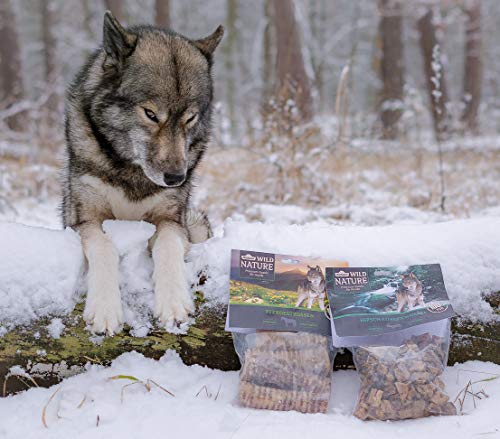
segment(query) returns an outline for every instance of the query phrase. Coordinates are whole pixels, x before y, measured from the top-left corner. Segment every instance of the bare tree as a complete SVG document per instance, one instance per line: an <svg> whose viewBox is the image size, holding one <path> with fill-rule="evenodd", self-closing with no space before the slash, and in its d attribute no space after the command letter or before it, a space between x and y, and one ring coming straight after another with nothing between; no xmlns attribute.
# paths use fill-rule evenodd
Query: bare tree
<svg viewBox="0 0 500 439"><path fill-rule="evenodd" d="M306 72L302 52L302 46L299 27L295 17L294 6L292 0L274 0L273 2L277 49L277 60L276 65L278 93L285 93L294 100L303 120L309 120L312 115L311 95L309 81Z"/></svg>
<svg viewBox="0 0 500 439"><path fill-rule="evenodd" d="M236 129L236 102L235 69L235 53L237 41L237 31L236 27L237 13L237 7L236 0L227 0L226 24L227 34L224 49L225 68L227 76L226 83L226 99L228 107L228 116L230 123L231 133L234 137Z"/></svg>
<svg viewBox="0 0 500 439"><path fill-rule="evenodd" d="M419 19L417 24L419 32L419 37L421 50L424 60L424 68L430 105L433 119L435 135L438 140L443 140L448 136L450 127L449 120L449 115L447 107L448 101L448 96L444 70L441 58L440 45L436 34L436 28L433 19L434 15L432 9L428 9L426 13Z"/></svg>
<svg viewBox="0 0 500 439"><path fill-rule="evenodd" d="M112 12L112 13L119 21L123 23L125 20L124 7L123 9L124 3L124 1L120 0L105 0L104 3L105 3L105 7Z"/></svg>
<svg viewBox="0 0 500 439"><path fill-rule="evenodd" d="M169 28L171 25L170 20L171 22L170 13L170 0L155 0L155 22L156 26L163 28Z"/></svg>
<svg viewBox="0 0 500 439"><path fill-rule="evenodd" d="M54 36L53 30L55 22L55 8L56 6L53 0L40 0L40 11L42 22L42 35L44 64L44 73L46 84L53 84L56 78L56 42ZM58 97L53 93L48 100L47 105L50 111L57 111Z"/></svg>
<svg viewBox="0 0 500 439"><path fill-rule="evenodd" d="M263 39L263 52L262 75L261 102L261 110L263 115L266 115L269 109L269 100L272 95L273 91L274 66L273 63L274 34L273 23L273 15L272 0L264 0L264 13L265 25Z"/></svg>
<svg viewBox="0 0 500 439"><path fill-rule="evenodd" d="M379 0L379 6L381 17L379 28L382 53L380 71L383 87L380 107L380 111L383 128L383 137L387 139L396 139L399 133L398 126L398 122L401 116L402 112L404 80L402 22L402 17L401 4L400 0Z"/></svg>
<svg viewBox="0 0 500 439"><path fill-rule="evenodd" d="M482 45L481 30L481 0L471 0L465 3L466 22L464 80L463 89L463 95L464 111L462 115L462 121L465 129L470 132L474 133L478 133L478 110L481 97L482 75L482 68L481 49Z"/></svg>
<svg viewBox="0 0 500 439"><path fill-rule="evenodd" d="M320 111L324 111L326 106L325 67L325 55L324 50L327 42L326 35L326 21L328 17L326 0L317 0L310 3L309 10L310 11L309 18L311 29L311 33L315 42L315 46L317 49L312 51L311 56L312 65L314 72L314 83L318 93L319 101L319 107Z"/></svg>
<svg viewBox="0 0 500 439"><path fill-rule="evenodd" d="M0 99L2 108L8 107L23 97L23 86L21 74L21 59L15 22L15 17L10 0L2 0L0 3L0 76L1 86ZM19 130L22 128L22 115L17 114L9 118L6 121L10 129Z"/></svg>

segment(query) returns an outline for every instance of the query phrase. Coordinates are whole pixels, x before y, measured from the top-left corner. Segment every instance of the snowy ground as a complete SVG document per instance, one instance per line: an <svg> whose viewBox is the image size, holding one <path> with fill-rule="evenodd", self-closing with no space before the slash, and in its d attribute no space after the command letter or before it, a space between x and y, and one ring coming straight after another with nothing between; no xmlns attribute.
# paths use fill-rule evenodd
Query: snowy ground
<svg viewBox="0 0 500 439"><path fill-rule="evenodd" d="M500 290L500 148L497 141L482 139L479 144L445 145L445 173L447 192L447 212L440 212L435 148L431 147L394 151L394 144L372 146L372 142L356 141L348 151L325 151L316 175L327 176L321 183L327 190L309 201L307 192L287 201L287 206L278 206L272 194L275 168L245 151L218 149L208 156L196 200L207 207L218 230L227 216L234 218L226 224L226 235L193 249L190 265L192 280L201 268L213 272L205 287L205 293L223 301L229 261L219 255L234 247L346 259L352 264L381 265L442 262L446 283L457 310L483 320L498 318L479 296L480 291ZM500 379L475 384L475 391L483 388L490 397L476 402L476 409L469 397L463 416L396 422L362 422L350 416L355 403L358 382L354 371L334 371L330 412L326 415L308 415L243 409L234 405L238 379L237 372L214 371L197 366L187 367L171 352L157 362L132 353L122 355L108 368L96 366L49 389L34 389L0 400L0 438L90 438L149 437L260 438L330 436L377 439L397 436L407 438L438 437L451 438L500 437L500 425L497 414L500 403ZM0 315L4 320L3 332L12 323L24 323L36 317L67 312L81 296L81 291L70 292L81 283L81 253L78 241L72 232L35 231L3 223L8 221L60 230L57 166L53 163L44 164L7 159L0 160L0 259L3 263L0 273ZM148 333L152 300L151 281L152 266L144 244L152 229L146 225L135 224L136 232L123 241L109 226L108 231L120 245L125 317L139 336ZM475 361L447 368L444 377L452 399L468 381L500 375L500 365ZM119 395L127 380L108 380L116 374L132 375L144 380L151 379L176 394L173 398L154 385L150 393L138 384L126 388L122 404ZM56 317L48 330L56 338L64 328ZM41 422L42 409L59 388L46 410L46 429ZM265 224L248 229L247 220L262 220ZM457 219L473 218L462 222L428 224ZM43 255L47 248L53 249L49 258Z"/></svg>
<svg viewBox="0 0 500 439"><path fill-rule="evenodd" d="M397 422L360 421L350 415L356 401L358 382L355 371L334 371L330 407L328 414L305 415L295 412L278 412L253 410L237 407L236 402L238 379L238 373L217 371L197 366L185 366L174 353L168 351L160 361L153 361L135 353L124 354L114 361L111 367L91 366L85 374L66 379L63 383L48 389L32 389L18 395L0 399L0 435L1 439L60 438L168 438L172 437L195 438L290 438L325 437L383 439L395 437L414 438L494 438L500 436L500 424L498 418L498 408L500 404L500 378L475 384L473 391L484 390L488 398L476 401L475 409L471 397L466 400L463 416L439 417ZM475 361L447 368L444 376L449 395L453 399L469 380L475 381L500 376L500 365ZM150 379L173 393L174 398L153 384L150 392L138 384L122 389L130 380L112 380L108 378L117 375L130 375L144 381ZM45 406L46 428L42 423L42 411Z"/></svg>

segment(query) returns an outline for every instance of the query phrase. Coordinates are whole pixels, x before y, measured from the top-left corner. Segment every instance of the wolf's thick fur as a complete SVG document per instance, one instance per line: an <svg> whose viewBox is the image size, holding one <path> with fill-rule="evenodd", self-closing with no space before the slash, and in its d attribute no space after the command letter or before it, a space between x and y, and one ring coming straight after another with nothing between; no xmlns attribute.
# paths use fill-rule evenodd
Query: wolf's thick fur
<svg viewBox="0 0 500 439"><path fill-rule="evenodd" d="M410 272L409 274L402 276L402 286L398 290L396 294L397 302L397 312L402 312L405 306L407 306L409 310L413 309L416 305L425 306L424 300L423 289L422 284L414 273Z"/></svg>
<svg viewBox="0 0 500 439"><path fill-rule="evenodd" d="M124 29L110 13L106 12L104 19L103 46L93 53L70 87L67 95L66 124L67 153L63 177L63 224L79 231L88 265L88 288L84 317L94 331L112 333L118 331L123 320L118 275L118 255L111 241L101 228L105 219L144 220L156 225L156 233L150 242L154 264L155 314L163 325L185 320L194 309L185 274L184 256L188 243L201 241L209 236L210 230L205 215L190 210L190 197L195 171L209 141L213 90L211 72L213 53L223 35L223 28L219 27L212 35L200 40L191 40L170 31L146 26L140 26Z"/></svg>
<svg viewBox="0 0 500 439"><path fill-rule="evenodd" d="M298 298L295 307L299 307L303 302L307 301L307 308L311 309L316 300L321 310L325 310L325 306L324 302L326 294L325 285L325 281L323 273L321 269L318 265L315 267L308 266L308 272L305 280L300 283L298 287Z"/></svg>

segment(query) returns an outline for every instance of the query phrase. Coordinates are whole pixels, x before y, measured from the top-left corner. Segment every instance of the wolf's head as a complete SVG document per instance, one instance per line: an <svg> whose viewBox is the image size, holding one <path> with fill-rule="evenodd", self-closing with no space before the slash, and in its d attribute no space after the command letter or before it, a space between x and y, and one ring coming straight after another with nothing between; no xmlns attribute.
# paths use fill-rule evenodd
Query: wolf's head
<svg viewBox="0 0 500 439"><path fill-rule="evenodd" d="M418 279L414 273L410 272L409 274L402 275L401 277L403 286L408 289L415 289L416 285L417 285Z"/></svg>
<svg viewBox="0 0 500 439"><path fill-rule="evenodd" d="M107 11L104 16L103 47L97 59L101 59L103 63L93 67L92 84L86 86L93 90L86 111L91 122L93 131L104 137L110 154L141 167L145 175L158 186L175 187L182 185L188 174L196 165L204 151L209 136L213 88L211 74L212 56L223 35L223 29L220 25L216 31L207 37L199 40L191 40L173 32L146 26L139 26L126 29Z"/></svg>
<svg viewBox="0 0 500 439"><path fill-rule="evenodd" d="M324 280L323 274L321 269L318 265L314 267L308 265L308 269L307 276L308 281L317 286L318 285Z"/></svg>

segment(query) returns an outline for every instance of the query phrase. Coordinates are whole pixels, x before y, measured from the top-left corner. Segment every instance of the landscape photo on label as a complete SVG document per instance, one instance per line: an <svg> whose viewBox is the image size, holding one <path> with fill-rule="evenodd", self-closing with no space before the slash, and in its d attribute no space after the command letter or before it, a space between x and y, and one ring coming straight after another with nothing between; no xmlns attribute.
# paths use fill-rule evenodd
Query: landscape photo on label
<svg viewBox="0 0 500 439"><path fill-rule="evenodd" d="M258 306L288 308L301 308L313 311L324 312L326 295L325 284L325 266L347 267L346 262L283 255L241 251L236 250L232 252L231 267L230 292L230 305ZM255 271L249 271L246 267L242 267L245 256L256 257L256 261L249 261L249 266L255 266ZM259 262L264 263L266 257L272 259L272 270L269 270L269 265L260 270Z"/></svg>

